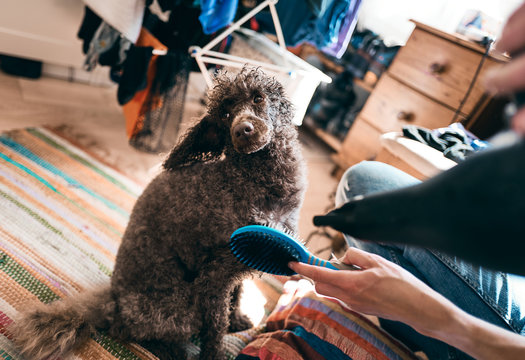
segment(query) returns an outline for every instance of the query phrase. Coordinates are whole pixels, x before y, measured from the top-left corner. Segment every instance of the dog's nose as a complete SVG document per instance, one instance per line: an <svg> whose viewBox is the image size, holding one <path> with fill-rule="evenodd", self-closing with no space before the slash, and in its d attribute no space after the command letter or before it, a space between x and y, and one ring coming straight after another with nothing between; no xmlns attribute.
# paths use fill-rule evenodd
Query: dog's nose
<svg viewBox="0 0 525 360"><path fill-rule="evenodd" d="M238 138L243 136L245 137L249 137L254 134L254 126L249 122L244 121L238 124L234 127L234 136Z"/></svg>

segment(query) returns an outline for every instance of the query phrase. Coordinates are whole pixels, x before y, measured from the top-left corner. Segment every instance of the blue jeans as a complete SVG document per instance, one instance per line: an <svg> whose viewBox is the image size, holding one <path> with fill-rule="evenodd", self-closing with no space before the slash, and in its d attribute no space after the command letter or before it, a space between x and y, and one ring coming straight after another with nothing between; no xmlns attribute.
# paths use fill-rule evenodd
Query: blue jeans
<svg viewBox="0 0 525 360"><path fill-rule="evenodd" d="M363 241L344 235L349 245L381 256L403 267L465 311L479 318L519 334L525 335L525 278L500 272L494 272L433 250L398 244L386 244ZM341 206L355 196L391 190L420 183L417 179L393 167L382 163L365 161L353 166L345 172L337 189L336 198L336 207ZM382 327L415 351L421 350L431 359L472 359L468 355L440 341L421 335L407 325L389 320L380 319Z"/></svg>

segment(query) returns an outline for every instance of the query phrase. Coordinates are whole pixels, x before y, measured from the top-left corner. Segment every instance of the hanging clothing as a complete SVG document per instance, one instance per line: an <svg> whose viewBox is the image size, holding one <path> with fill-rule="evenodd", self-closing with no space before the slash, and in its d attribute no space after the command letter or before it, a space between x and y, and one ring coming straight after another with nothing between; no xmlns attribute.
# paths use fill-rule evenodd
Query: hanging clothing
<svg viewBox="0 0 525 360"><path fill-rule="evenodd" d="M165 55L159 56L156 62L156 75L153 80L149 94L140 114L143 127L128 140L131 145L140 150L154 153L170 151L177 141L182 120L191 65L191 61L186 52L170 51ZM164 85L165 89L161 91Z"/></svg>
<svg viewBox="0 0 525 360"><path fill-rule="evenodd" d="M277 2L276 6L285 40L287 46L293 47L305 42L310 43L319 49L325 51L331 55L342 56L347 46L356 23L357 17L361 4L361 0L331 0L321 5L326 7L324 12L318 12L319 18L311 9L304 0L289 0ZM262 30L272 33L275 33L272 19L270 14L261 12L256 17L260 25Z"/></svg>
<svg viewBox="0 0 525 360"><path fill-rule="evenodd" d="M315 16L319 18L319 17L324 16L323 15L333 0L305 0L310 10Z"/></svg>
<svg viewBox="0 0 525 360"><path fill-rule="evenodd" d="M306 4L304 0L289 0L285 1L280 1L275 5L279 18L285 42L287 46L294 47L305 41L303 37L297 36L297 32L304 26L317 19L315 16ZM260 26L261 30L270 33L275 34L275 30L273 20L269 12L265 11L266 12L260 12L255 16Z"/></svg>
<svg viewBox="0 0 525 360"><path fill-rule="evenodd" d="M147 4L148 8L151 13L155 15L161 20L165 22L169 21L169 17L171 12L171 6L174 5L174 1L167 1L169 2L164 1L154 0L150 4L148 0Z"/></svg>
<svg viewBox="0 0 525 360"><path fill-rule="evenodd" d="M120 36L110 49L100 54L98 58L98 63L103 66L120 67L124 62L127 57L128 52L132 46L132 43L126 38Z"/></svg>
<svg viewBox="0 0 525 360"><path fill-rule="evenodd" d="M211 34L229 25L234 20L237 9L238 0L201 0L201 14L199 17L203 30L205 34Z"/></svg>
<svg viewBox="0 0 525 360"><path fill-rule="evenodd" d="M87 54L92 40L94 35L99 28L102 22L101 18L89 8L86 5L84 8L84 14L77 36L79 39L83 41L82 50L83 54Z"/></svg>
<svg viewBox="0 0 525 360"><path fill-rule="evenodd" d="M117 99L120 105L124 105L130 101L135 95L138 92L146 89L148 81L147 82L148 70L152 61L157 58L152 53L154 47L138 46L133 46L130 50L127 58L123 66L117 92ZM138 38L144 37L149 35L142 35Z"/></svg>
<svg viewBox="0 0 525 360"><path fill-rule="evenodd" d="M350 4L340 29L337 41L321 49L325 53L329 55L333 56L337 58L341 58L346 51L351 38L357 23L358 15L359 11L361 7L361 0L353 0Z"/></svg>
<svg viewBox="0 0 525 360"><path fill-rule="evenodd" d="M144 19L141 19L142 27L134 45L111 23L91 9L87 7L78 35L84 42L83 50L86 54L86 69L91 70L97 64L111 66L110 78L118 82L117 99L123 110L126 121L126 133L131 145L140 150L155 153L170 150L175 144L183 114L185 95L191 68L195 65L188 53L189 46L203 44L209 42L209 36L205 35L199 22L200 8L187 1L155 1L158 6L170 6L168 22L162 20L148 8L144 9ZM165 54L152 54L155 49ZM153 4L148 0L148 5Z"/></svg>
<svg viewBox="0 0 525 360"><path fill-rule="evenodd" d="M103 20L89 8L85 6L83 20L76 36L83 41L82 50L86 57L84 63L84 68L87 72L93 70L97 64L105 66L116 67L120 72L120 66L124 63L128 51L132 45L131 41L121 35L121 33L115 29L109 24Z"/></svg>
<svg viewBox="0 0 525 360"><path fill-rule="evenodd" d="M123 106L123 112L126 119L126 132L129 139L142 130L145 112L147 111L148 106L160 106L159 102L148 100L148 96L151 92L151 87L156 74L156 62L158 55L152 55L152 49L163 50L167 50L167 48L147 30L143 28L136 43L125 64L121 81L119 85L118 94L119 103Z"/></svg>
<svg viewBox="0 0 525 360"><path fill-rule="evenodd" d="M134 44L137 40L141 29L145 8L145 0L83 0L86 6L88 7L101 18Z"/></svg>
<svg viewBox="0 0 525 360"><path fill-rule="evenodd" d="M187 50L169 49L147 29L143 28L137 41L126 61L118 91L119 101L126 101L123 106L123 111L126 121L126 131L130 144L141 151L156 153L169 150L175 145L183 113L185 97L191 64ZM153 49L167 52L165 56L152 54Z"/></svg>
<svg viewBox="0 0 525 360"><path fill-rule="evenodd" d="M101 55L106 63L112 58L115 65L123 63L126 56L126 52L131 45L130 41L121 37L121 34L110 25L103 21L93 36L92 40L90 42L86 57L84 64L84 69L88 71L93 70L99 61ZM113 49L109 58L107 55L104 59L104 54L111 50Z"/></svg>

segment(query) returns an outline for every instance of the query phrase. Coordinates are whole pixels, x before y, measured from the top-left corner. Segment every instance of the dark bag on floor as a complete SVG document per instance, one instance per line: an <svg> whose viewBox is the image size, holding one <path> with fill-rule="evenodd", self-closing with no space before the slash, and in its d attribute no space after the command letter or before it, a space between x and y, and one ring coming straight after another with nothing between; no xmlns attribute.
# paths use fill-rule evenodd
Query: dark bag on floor
<svg viewBox="0 0 525 360"><path fill-rule="evenodd" d="M42 62L26 59L20 58L4 55L0 55L0 68L6 73L11 75L24 77L34 79L40 78L42 73Z"/></svg>

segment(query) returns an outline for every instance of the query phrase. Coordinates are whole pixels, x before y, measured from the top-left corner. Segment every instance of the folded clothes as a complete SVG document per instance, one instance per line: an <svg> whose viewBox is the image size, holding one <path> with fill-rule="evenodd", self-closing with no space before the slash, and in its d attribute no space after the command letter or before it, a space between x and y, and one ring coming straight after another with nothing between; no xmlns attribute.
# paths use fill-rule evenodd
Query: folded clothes
<svg viewBox="0 0 525 360"><path fill-rule="evenodd" d="M418 141L442 152L445 157L457 162L463 161L467 157L478 150L486 148L487 145L465 129L460 123L450 124L449 127L432 130L413 125L405 125L402 130L405 137Z"/></svg>

